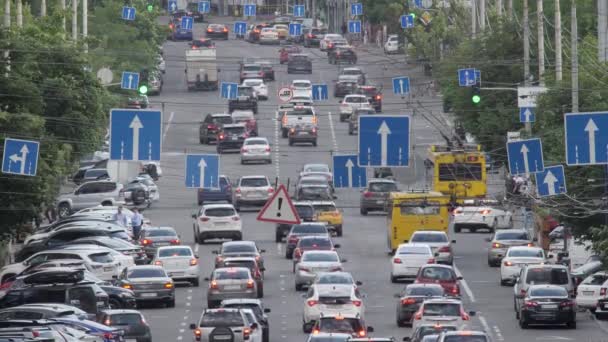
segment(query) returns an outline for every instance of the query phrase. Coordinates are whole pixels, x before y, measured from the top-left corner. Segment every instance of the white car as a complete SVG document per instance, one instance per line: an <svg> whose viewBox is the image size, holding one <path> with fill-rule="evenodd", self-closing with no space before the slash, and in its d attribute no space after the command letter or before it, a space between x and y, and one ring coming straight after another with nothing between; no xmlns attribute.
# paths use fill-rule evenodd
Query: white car
<svg viewBox="0 0 608 342"><path fill-rule="evenodd" d="M303 97L307 97L312 98L312 82L309 80L293 80L291 86L292 91L293 89L293 96Z"/></svg>
<svg viewBox="0 0 608 342"><path fill-rule="evenodd" d="M576 300L578 307L584 308L595 309L599 299L606 298L608 286L608 272L604 271L600 271L593 274L584 279L578 286Z"/></svg>
<svg viewBox="0 0 608 342"><path fill-rule="evenodd" d="M510 283L514 283L516 277L520 275L521 268L527 265L546 263L546 257L543 249L538 247L518 246L514 246L509 248L501 262L500 269L501 276L500 280L500 284L504 286Z"/></svg>
<svg viewBox="0 0 608 342"><path fill-rule="evenodd" d="M340 104L340 122L343 122L350 118L355 109L366 108L372 109L368 99L365 95L357 94L349 94L351 95L346 95Z"/></svg>
<svg viewBox="0 0 608 342"><path fill-rule="evenodd" d="M442 264L452 265L454 260L453 250L451 244L457 242L454 240L450 240L447 234L442 231L420 230L413 233L409 241L410 243L425 244L431 247L436 262Z"/></svg>
<svg viewBox="0 0 608 342"><path fill-rule="evenodd" d="M312 250L306 251L302 254L300 261L295 268L295 287L296 291L300 291L304 286L313 282L319 273L326 272L335 272L342 271L342 263L346 260L341 260L337 252L333 251L317 250Z"/></svg>
<svg viewBox="0 0 608 342"><path fill-rule="evenodd" d="M440 299L429 299L424 301L412 319L412 331L416 331L419 326L431 324L452 325L458 326L460 331L470 326L470 316L476 315L474 311L467 313L464 309L464 305L460 299L442 298Z"/></svg>
<svg viewBox="0 0 608 342"><path fill-rule="evenodd" d="M323 51L327 50L328 46L335 40L339 40L343 39L342 35L338 34L326 34L319 44L320 46L320 50Z"/></svg>
<svg viewBox="0 0 608 342"><path fill-rule="evenodd" d="M251 138L247 138L243 143L240 154L241 154L241 165L249 162L259 162L266 163L270 164L272 162L271 149L270 144L267 138L263 137L255 137Z"/></svg>
<svg viewBox="0 0 608 342"><path fill-rule="evenodd" d="M124 268L134 266L136 265L134 258L131 254L126 254L113 249L108 247L85 243L78 244L68 245L62 246L61 249L68 250L78 250L95 251L102 254L108 253L113 260L116 270L116 275L118 275ZM99 260L98 262L102 263L103 260L110 260L104 255L96 255L92 258L89 254L89 258L94 261ZM94 272L95 274L95 267L93 267Z"/></svg>
<svg viewBox="0 0 608 342"><path fill-rule="evenodd" d="M198 255L195 255L190 246L179 245L181 246L162 246L157 249L153 259L152 264L162 266L168 275L170 277L175 281L185 281L190 282L193 286L198 287L199 285L199 278Z"/></svg>
<svg viewBox="0 0 608 342"><path fill-rule="evenodd" d="M265 28L264 27L260 33L259 42L259 44L280 44L279 35L276 29L268 27Z"/></svg>
<svg viewBox="0 0 608 342"><path fill-rule="evenodd" d="M498 208L495 201L484 201L478 205L467 206L467 201L465 201L465 206L456 208L453 212L454 222L454 230L456 233L460 232L462 228L467 228L473 232L479 229L487 229L491 232L493 232L497 229L510 229L513 225L513 215L510 211Z"/></svg>
<svg viewBox="0 0 608 342"><path fill-rule="evenodd" d="M329 316L340 315L338 314L358 316L364 318L365 307L363 302L356 292L354 286L346 285L337 286L317 285L312 284L306 295L306 300L304 304L303 317L303 332L309 333L313 325L322 315Z"/></svg>
<svg viewBox="0 0 608 342"><path fill-rule="evenodd" d="M396 283L400 278L415 279L421 266L426 264L435 262L434 254L430 246L423 244L405 243L399 245L391 261L391 282Z"/></svg>
<svg viewBox="0 0 608 342"><path fill-rule="evenodd" d="M242 222L238 213L232 204L210 204L202 206L198 213L193 215L195 221L193 226L195 242L201 244L205 243L205 240L215 238L226 238L234 240L242 240Z"/></svg>
<svg viewBox="0 0 608 342"><path fill-rule="evenodd" d="M250 333L248 341L251 342L263 342L263 330L261 322L258 321L254 312L251 308L240 308L244 315L247 320L250 327Z"/></svg>
<svg viewBox="0 0 608 342"><path fill-rule="evenodd" d="M268 88L267 86L262 79L246 79L242 82L241 86L248 86L253 88L254 94L258 99L259 100L268 100Z"/></svg>
<svg viewBox="0 0 608 342"><path fill-rule="evenodd" d="M243 176L237 181L235 190L234 191L234 196L233 203L236 210L240 210L242 205L259 206L263 206L274 193L274 189L268 178L262 175L253 175L249 176Z"/></svg>
<svg viewBox="0 0 608 342"><path fill-rule="evenodd" d="M384 45L384 50L385 54L399 53L399 39L398 35L389 35L385 44Z"/></svg>
<svg viewBox="0 0 608 342"><path fill-rule="evenodd" d="M311 96L306 95L302 94L298 94L291 97L290 103L294 105L295 106L311 106L314 104Z"/></svg>

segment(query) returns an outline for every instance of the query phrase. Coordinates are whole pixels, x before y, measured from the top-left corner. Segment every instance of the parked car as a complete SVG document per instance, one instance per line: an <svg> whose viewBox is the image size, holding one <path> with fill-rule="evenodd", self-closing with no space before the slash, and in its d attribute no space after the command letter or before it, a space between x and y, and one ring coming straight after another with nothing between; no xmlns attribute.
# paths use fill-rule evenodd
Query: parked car
<svg viewBox="0 0 608 342"><path fill-rule="evenodd" d="M75 189L72 193L60 195L57 200L58 217L63 218L68 216L72 213L88 207L99 205L125 205L125 201L122 184L117 182L116 181L92 181L81 185Z"/></svg>

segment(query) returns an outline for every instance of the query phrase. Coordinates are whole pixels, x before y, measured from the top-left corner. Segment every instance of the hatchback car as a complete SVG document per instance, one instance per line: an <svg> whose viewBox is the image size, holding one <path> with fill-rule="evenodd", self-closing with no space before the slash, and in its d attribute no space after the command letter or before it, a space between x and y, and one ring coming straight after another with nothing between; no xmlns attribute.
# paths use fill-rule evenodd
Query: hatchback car
<svg viewBox="0 0 608 342"><path fill-rule="evenodd" d="M226 238L234 240L242 240L242 222L238 213L232 204L209 204L203 206L198 212L192 216L195 221L193 225L194 239L196 243L203 244L208 239Z"/></svg>
<svg viewBox="0 0 608 342"><path fill-rule="evenodd" d="M497 203L493 201L484 201L480 203L471 203L474 204L456 208L453 212L454 222L454 231L458 233L463 228L468 228L471 232L475 232L479 229L488 229L491 233L499 229L509 229L513 227L513 215L511 211L499 208Z"/></svg>
<svg viewBox="0 0 608 342"><path fill-rule="evenodd" d="M117 285L130 290L134 292L138 303L146 302L149 303L164 303L168 307L175 307L175 289L173 281L161 266L151 265L140 265L131 267L125 268L116 281Z"/></svg>
<svg viewBox="0 0 608 342"><path fill-rule="evenodd" d="M421 267L415 280L415 283L421 284L430 283L440 284L444 289L445 293L451 296L458 297L460 296L460 291L459 280L463 280L461 276L457 276L454 270L451 266L435 264L429 264Z"/></svg>
<svg viewBox="0 0 608 342"><path fill-rule="evenodd" d="M477 314L473 311L465 312L464 305L461 300L449 298L436 298L423 301L418 310L414 315L412 321L412 328L415 329L422 324L444 324L446 323L455 325L462 329L468 327L470 323L470 316Z"/></svg>
<svg viewBox="0 0 608 342"><path fill-rule="evenodd" d="M389 35L385 44L384 45L384 53L387 54L399 53L401 47L399 42L399 38L398 35Z"/></svg>
<svg viewBox="0 0 608 342"><path fill-rule="evenodd" d="M238 298L258 298L256 283L248 268L240 267L236 267L234 268L219 268L214 270L210 278L205 278L205 280L209 282L209 287L207 293L207 306L210 308L215 308L221 305L222 300Z"/></svg>
<svg viewBox="0 0 608 342"><path fill-rule="evenodd" d="M199 286L199 278L198 255L194 254L190 246L166 246L164 247L159 247L152 261L152 264L162 266L170 277L175 281L184 281L189 282L195 287Z"/></svg>
<svg viewBox="0 0 608 342"><path fill-rule="evenodd" d="M442 298L444 295L444 291L442 286L438 284L410 284L404 288L401 294L396 294L395 297L399 299L396 306L396 322L398 327L411 326L412 324L412 319L414 315L418 310L420 306L425 300L435 298Z"/></svg>
<svg viewBox="0 0 608 342"><path fill-rule="evenodd" d="M251 87L253 88L255 96L260 100L268 100L268 88L266 84L264 82L263 78L254 78L250 79L246 79L242 81L242 86Z"/></svg>
<svg viewBox="0 0 608 342"><path fill-rule="evenodd" d="M368 333L374 332L373 327L366 325L362 318L357 315L348 315L339 314L335 315L322 315L313 328L313 334L326 333L344 333L349 334L353 337L366 337Z"/></svg>
<svg viewBox="0 0 608 342"><path fill-rule="evenodd" d="M246 138L241 149L241 164L255 162L268 163L268 164L272 163L272 159L271 150L270 144L267 138L263 137Z"/></svg>
<svg viewBox="0 0 608 342"><path fill-rule="evenodd" d="M539 324L543 325L552 324L563 324L572 329L576 329L576 302L563 287L552 285L533 285L528 288L517 316L519 320L519 324L522 329L526 329L531 324Z"/></svg>
<svg viewBox="0 0 608 342"><path fill-rule="evenodd" d="M312 204L315 211L315 221L326 223L328 231L335 232L335 234L339 237L343 236L343 211L336 206L335 202L331 201L313 201Z"/></svg>
<svg viewBox="0 0 608 342"><path fill-rule="evenodd" d="M224 124L221 128L217 135L217 153L220 154L228 150L235 150L239 151L248 135L246 127L244 124Z"/></svg>
<svg viewBox="0 0 608 342"><path fill-rule="evenodd" d="M257 321L262 325L263 338L263 342L269 342L269 325L268 318L266 314L271 312L270 308L265 308L262 301L259 299L226 299L221 302L221 308L249 309L253 311L253 313L256 317Z"/></svg>
<svg viewBox="0 0 608 342"><path fill-rule="evenodd" d="M372 107L376 113L380 113L382 110L382 100L383 96L381 92L381 88L373 85L359 85L357 89L357 93L362 94L367 96L370 103Z"/></svg>
<svg viewBox="0 0 608 342"><path fill-rule="evenodd" d="M264 276L263 269L259 265L258 260L254 257L227 257L222 260L218 268L227 268L244 267L249 269L250 273L256 284L257 296L259 298L264 298Z"/></svg>
<svg viewBox="0 0 608 342"><path fill-rule="evenodd" d="M339 80L335 83L334 88L334 97L344 97L351 94L356 94L358 86L358 84L356 80L352 79L342 79L344 80Z"/></svg>
<svg viewBox="0 0 608 342"><path fill-rule="evenodd" d="M261 206L265 204L274 192L274 189L266 176L260 175L254 175L250 176L242 176L236 183L236 187L234 193L234 198L233 202L236 210L240 210L241 206Z"/></svg>
<svg viewBox="0 0 608 342"><path fill-rule="evenodd" d="M295 287L296 291L300 291L303 287L312 283L315 279L318 273L325 272L331 272L342 271L342 263L347 261L338 256L337 252L333 251L317 251L311 250L303 253L299 263L296 265L295 274Z"/></svg>
<svg viewBox="0 0 608 342"><path fill-rule="evenodd" d="M525 229L507 229L505 230L499 230L495 232L493 238L487 238L486 241L490 243L490 248L488 248L488 266L493 267L499 266L502 259L505 255L509 247L518 246L527 246L532 247L535 245Z"/></svg>
<svg viewBox="0 0 608 342"><path fill-rule="evenodd" d="M302 223L307 222L312 222L314 218L314 209L309 202L293 202L293 205ZM292 225L290 224L285 224L281 223L276 225L275 236L275 242L281 242L287 235L291 229Z"/></svg>
<svg viewBox="0 0 608 342"><path fill-rule="evenodd" d="M330 168L327 164L321 164L312 163L308 164L305 164L300 172L299 176L302 177L315 175L316 176L323 176L327 178L328 184L332 185L333 176L332 172Z"/></svg>
<svg viewBox="0 0 608 342"><path fill-rule="evenodd" d="M303 306L303 321L302 330L306 333L310 333L315 323L320 319L321 315L336 315L343 314L343 315L364 317L365 309L365 305L354 287L345 286L341 287L331 287L311 285L306 296L306 300Z"/></svg>
<svg viewBox="0 0 608 342"><path fill-rule="evenodd" d="M283 64L288 62L290 54L296 54L301 53L301 49L299 46L295 45L290 45L282 47L279 51L279 58L280 64Z"/></svg>
<svg viewBox="0 0 608 342"><path fill-rule="evenodd" d="M360 204L360 211L361 215L366 215L371 211L384 211L385 209L386 202L391 192L395 192L399 191L397 184L394 180L386 179L369 179L367 185L367 187L361 191Z"/></svg>
<svg viewBox="0 0 608 342"><path fill-rule="evenodd" d="M608 286L608 272L604 271L600 271L589 276L582 281L577 288L577 298L576 296L577 305L582 308L587 308L595 312L600 299L605 299L606 297Z"/></svg>
<svg viewBox="0 0 608 342"><path fill-rule="evenodd" d="M266 27L261 30L259 37L259 43L260 45L265 44L279 44L280 42L279 35L277 31L277 30L271 27Z"/></svg>
<svg viewBox="0 0 608 342"><path fill-rule="evenodd" d="M371 108L356 108L350 116L348 120L348 134L351 135L355 135L359 130L359 116L374 115L375 111Z"/></svg>
<svg viewBox="0 0 608 342"><path fill-rule="evenodd" d="M178 245L181 243L180 238L174 228L170 227L144 227L140 233L140 238L139 242L143 247L145 252L149 259L152 259L156 253L157 248L161 247L161 246Z"/></svg>
<svg viewBox="0 0 608 342"><path fill-rule="evenodd" d="M108 326L120 329L124 332L124 337L126 341L148 342L152 341L151 331L150 327L144 317L139 311L133 310L105 310L99 317L98 322Z"/></svg>
<svg viewBox="0 0 608 342"><path fill-rule="evenodd" d="M346 95L343 100L340 104L340 122L344 122L348 120L353 113L355 109L366 108L371 108L369 101L365 95L352 94L350 95Z"/></svg>

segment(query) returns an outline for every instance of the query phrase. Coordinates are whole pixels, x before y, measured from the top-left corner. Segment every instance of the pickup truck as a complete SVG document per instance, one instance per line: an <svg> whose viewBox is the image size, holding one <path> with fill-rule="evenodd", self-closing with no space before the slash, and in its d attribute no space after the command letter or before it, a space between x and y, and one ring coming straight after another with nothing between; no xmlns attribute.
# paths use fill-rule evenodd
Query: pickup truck
<svg viewBox="0 0 608 342"><path fill-rule="evenodd" d="M228 107L229 114L236 110L251 110L254 114L258 114L258 102L253 87L247 86L239 86L238 89L237 98L229 100Z"/></svg>
<svg viewBox="0 0 608 342"><path fill-rule="evenodd" d="M317 127L318 119L314 110L313 106L295 106L291 107L287 106L283 106L280 108L281 118L281 130L283 138L287 138L290 129L299 126L304 126L311 125L316 128Z"/></svg>

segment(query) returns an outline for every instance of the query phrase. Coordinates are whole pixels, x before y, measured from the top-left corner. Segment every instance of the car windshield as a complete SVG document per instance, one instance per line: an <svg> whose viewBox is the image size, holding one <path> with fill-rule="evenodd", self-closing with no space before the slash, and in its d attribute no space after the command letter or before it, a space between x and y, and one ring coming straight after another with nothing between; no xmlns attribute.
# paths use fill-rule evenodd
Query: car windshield
<svg viewBox="0 0 608 342"><path fill-rule="evenodd" d="M240 186L243 187L265 187L269 185L268 180L265 178L243 178L242 180L241 178Z"/></svg>
<svg viewBox="0 0 608 342"><path fill-rule="evenodd" d="M224 310L218 310L216 311L212 311L206 312L203 316L199 325L201 327L241 327L245 325L241 316L240 311Z"/></svg>
<svg viewBox="0 0 608 342"><path fill-rule="evenodd" d="M363 87L365 88L360 88L360 91L364 94L370 96L372 96L376 94L377 93L377 89L374 87Z"/></svg>
<svg viewBox="0 0 608 342"><path fill-rule="evenodd" d="M333 253L305 253L302 257L302 261L307 262L339 262L337 254Z"/></svg>
<svg viewBox="0 0 608 342"><path fill-rule="evenodd" d="M188 257L192 256L192 251L188 248L161 248L163 249L159 249L159 257L167 257L188 256Z"/></svg>
<svg viewBox="0 0 608 342"><path fill-rule="evenodd" d="M327 234L327 229L324 225L316 224L309 224L307 225L294 225L292 229L292 233L301 234Z"/></svg>
<svg viewBox="0 0 608 342"><path fill-rule="evenodd" d="M433 234L415 233L412 237L410 241L410 242L421 243L435 243L448 242L447 236L443 234Z"/></svg>
<svg viewBox="0 0 608 342"><path fill-rule="evenodd" d="M411 296L442 296L444 293L444 289L440 286L427 286L423 287L411 286L407 286L406 289L405 294Z"/></svg>
<svg viewBox="0 0 608 342"><path fill-rule="evenodd" d="M204 213L205 216L216 217L226 217L233 216L236 214L234 209L230 207L224 207L220 208L207 208Z"/></svg>
<svg viewBox="0 0 608 342"><path fill-rule="evenodd" d="M534 297L568 297L568 293L564 288L558 287L554 287L556 288L536 288L530 289L529 296Z"/></svg>
<svg viewBox="0 0 608 342"><path fill-rule="evenodd" d="M244 303L233 303L229 304L223 305L223 307L228 308L237 308L250 309L254 312L255 316L259 318L263 317L264 314L262 309L258 304L250 303L252 304Z"/></svg>
<svg viewBox="0 0 608 342"><path fill-rule="evenodd" d="M257 253L257 251L255 245L249 244L227 244L222 247L222 254L227 253Z"/></svg>
<svg viewBox="0 0 608 342"><path fill-rule="evenodd" d="M433 254L432 253L429 247L423 246L406 246L408 247L403 247L399 248L397 254L402 255L425 255L429 256Z"/></svg>
<svg viewBox="0 0 608 342"><path fill-rule="evenodd" d="M498 240L529 240L528 236L526 232L497 232L496 235L495 239Z"/></svg>
<svg viewBox="0 0 608 342"><path fill-rule="evenodd" d="M216 117L213 117L212 121L217 124L229 124L233 122L232 118L229 116L220 116Z"/></svg>
<svg viewBox="0 0 608 342"><path fill-rule="evenodd" d="M237 126L239 127L224 127L224 133L227 135L243 135L245 132L245 127Z"/></svg>
<svg viewBox="0 0 608 342"><path fill-rule="evenodd" d="M249 272L246 270L242 269L234 270L236 269L227 270L223 270L219 269L215 271L214 278L216 280L221 280L242 279L249 279Z"/></svg>
<svg viewBox="0 0 608 342"><path fill-rule="evenodd" d="M111 326L122 325L131 325L135 326L140 325L142 321L142 317L138 314L134 313L130 313L126 314L115 314L110 317Z"/></svg>
<svg viewBox="0 0 608 342"><path fill-rule="evenodd" d="M464 335L454 335L446 336L443 341L446 342L488 342L488 340L485 336L481 335L468 335L462 334Z"/></svg>
<svg viewBox="0 0 608 342"><path fill-rule="evenodd" d="M448 281L456 279L452 270L444 267L425 267L421 273L421 277L423 278L441 281Z"/></svg>
<svg viewBox="0 0 608 342"><path fill-rule="evenodd" d="M295 88L310 88L311 86L311 84L307 82L293 82L292 85Z"/></svg>
<svg viewBox="0 0 608 342"><path fill-rule="evenodd" d="M145 230L145 232L144 236L149 237L159 237L174 236L178 235L173 230L159 229L153 229L149 230Z"/></svg>
<svg viewBox="0 0 608 342"><path fill-rule="evenodd" d="M253 89L250 87L238 87L238 96L251 96L253 93Z"/></svg>
<svg viewBox="0 0 608 342"><path fill-rule="evenodd" d="M423 316L460 316L461 312L461 305L457 303L425 303L423 309Z"/></svg>
<svg viewBox="0 0 608 342"><path fill-rule="evenodd" d="M245 140L245 145L268 145L268 142L264 139L250 139L246 141Z"/></svg>
<svg viewBox="0 0 608 342"><path fill-rule="evenodd" d="M320 276L317 282L319 284L353 284L354 282L351 276L342 274L338 274L328 273L329 274L324 274Z"/></svg>
<svg viewBox="0 0 608 342"><path fill-rule="evenodd" d="M398 190L396 184L391 182L375 182L369 184L369 191L374 192L387 192L396 191Z"/></svg>
<svg viewBox="0 0 608 342"><path fill-rule="evenodd" d="M310 238L312 239L301 239L298 244L299 248L306 247L320 248L325 247L331 247L331 241L328 239L314 238Z"/></svg>
<svg viewBox="0 0 608 342"><path fill-rule="evenodd" d="M328 332L340 332L351 333L354 331L358 331L362 330L361 324L358 319L348 318L343 318L343 317L339 319L337 318L325 319L321 320L321 330Z"/></svg>
<svg viewBox="0 0 608 342"><path fill-rule="evenodd" d="M532 285L539 284L543 284L564 285L569 283L568 274L567 270L564 268L533 268L528 270L526 279L526 283Z"/></svg>
<svg viewBox="0 0 608 342"><path fill-rule="evenodd" d="M345 99L345 102L348 103L364 103L368 102L366 97L355 96L353 97L349 97Z"/></svg>
<svg viewBox="0 0 608 342"><path fill-rule="evenodd" d="M132 278L149 278L166 277L165 271L163 269L157 268L132 268L134 269L130 269L127 273L127 278L131 279Z"/></svg>
<svg viewBox="0 0 608 342"><path fill-rule="evenodd" d="M318 204L314 204L313 206L316 212L334 212L337 210L334 204L325 204L324 205Z"/></svg>
<svg viewBox="0 0 608 342"><path fill-rule="evenodd" d="M292 56L292 61L304 62L308 61L308 57L307 56L303 56L296 55Z"/></svg>
<svg viewBox="0 0 608 342"><path fill-rule="evenodd" d="M243 82L246 86L258 86L263 84L262 80L247 80Z"/></svg>
<svg viewBox="0 0 608 342"><path fill-rule="evenodd" d="M227 260L223 262L224 267L243 267L247 268L251 270L255 269L257 263L253 260Z"/></svg>
<svg viewBox="0 0 608 342"><path fill-rule="evenodd" d="M517 249L515 250L510 250L507 255L507 257L531 257L542 258L544 255L543 251L539 249Z"/></svg>
<svg viewBox="0 0 608 342"><path fill-rule="evenodd" d="M261 69L261 65L245 65L244 67L243 65L243 70L246 71L260 71Z"/></svg>
<svg viewBox="0 0 608 342"><path fill-rule="evenodd" d="M301 218L305 217L308 218L312 217L314 213L314 212L313 208L310 206L300 206L296 205L295 207L297 212L300 217Z"/></svg>
<svg viewBox="0 0 608 342"><path fill-rule="evenodd" d="M321 199L331 199L329 195L329 188L326 186L307 186L301 188L300 191L303 195L312 195Z"/></svg>

